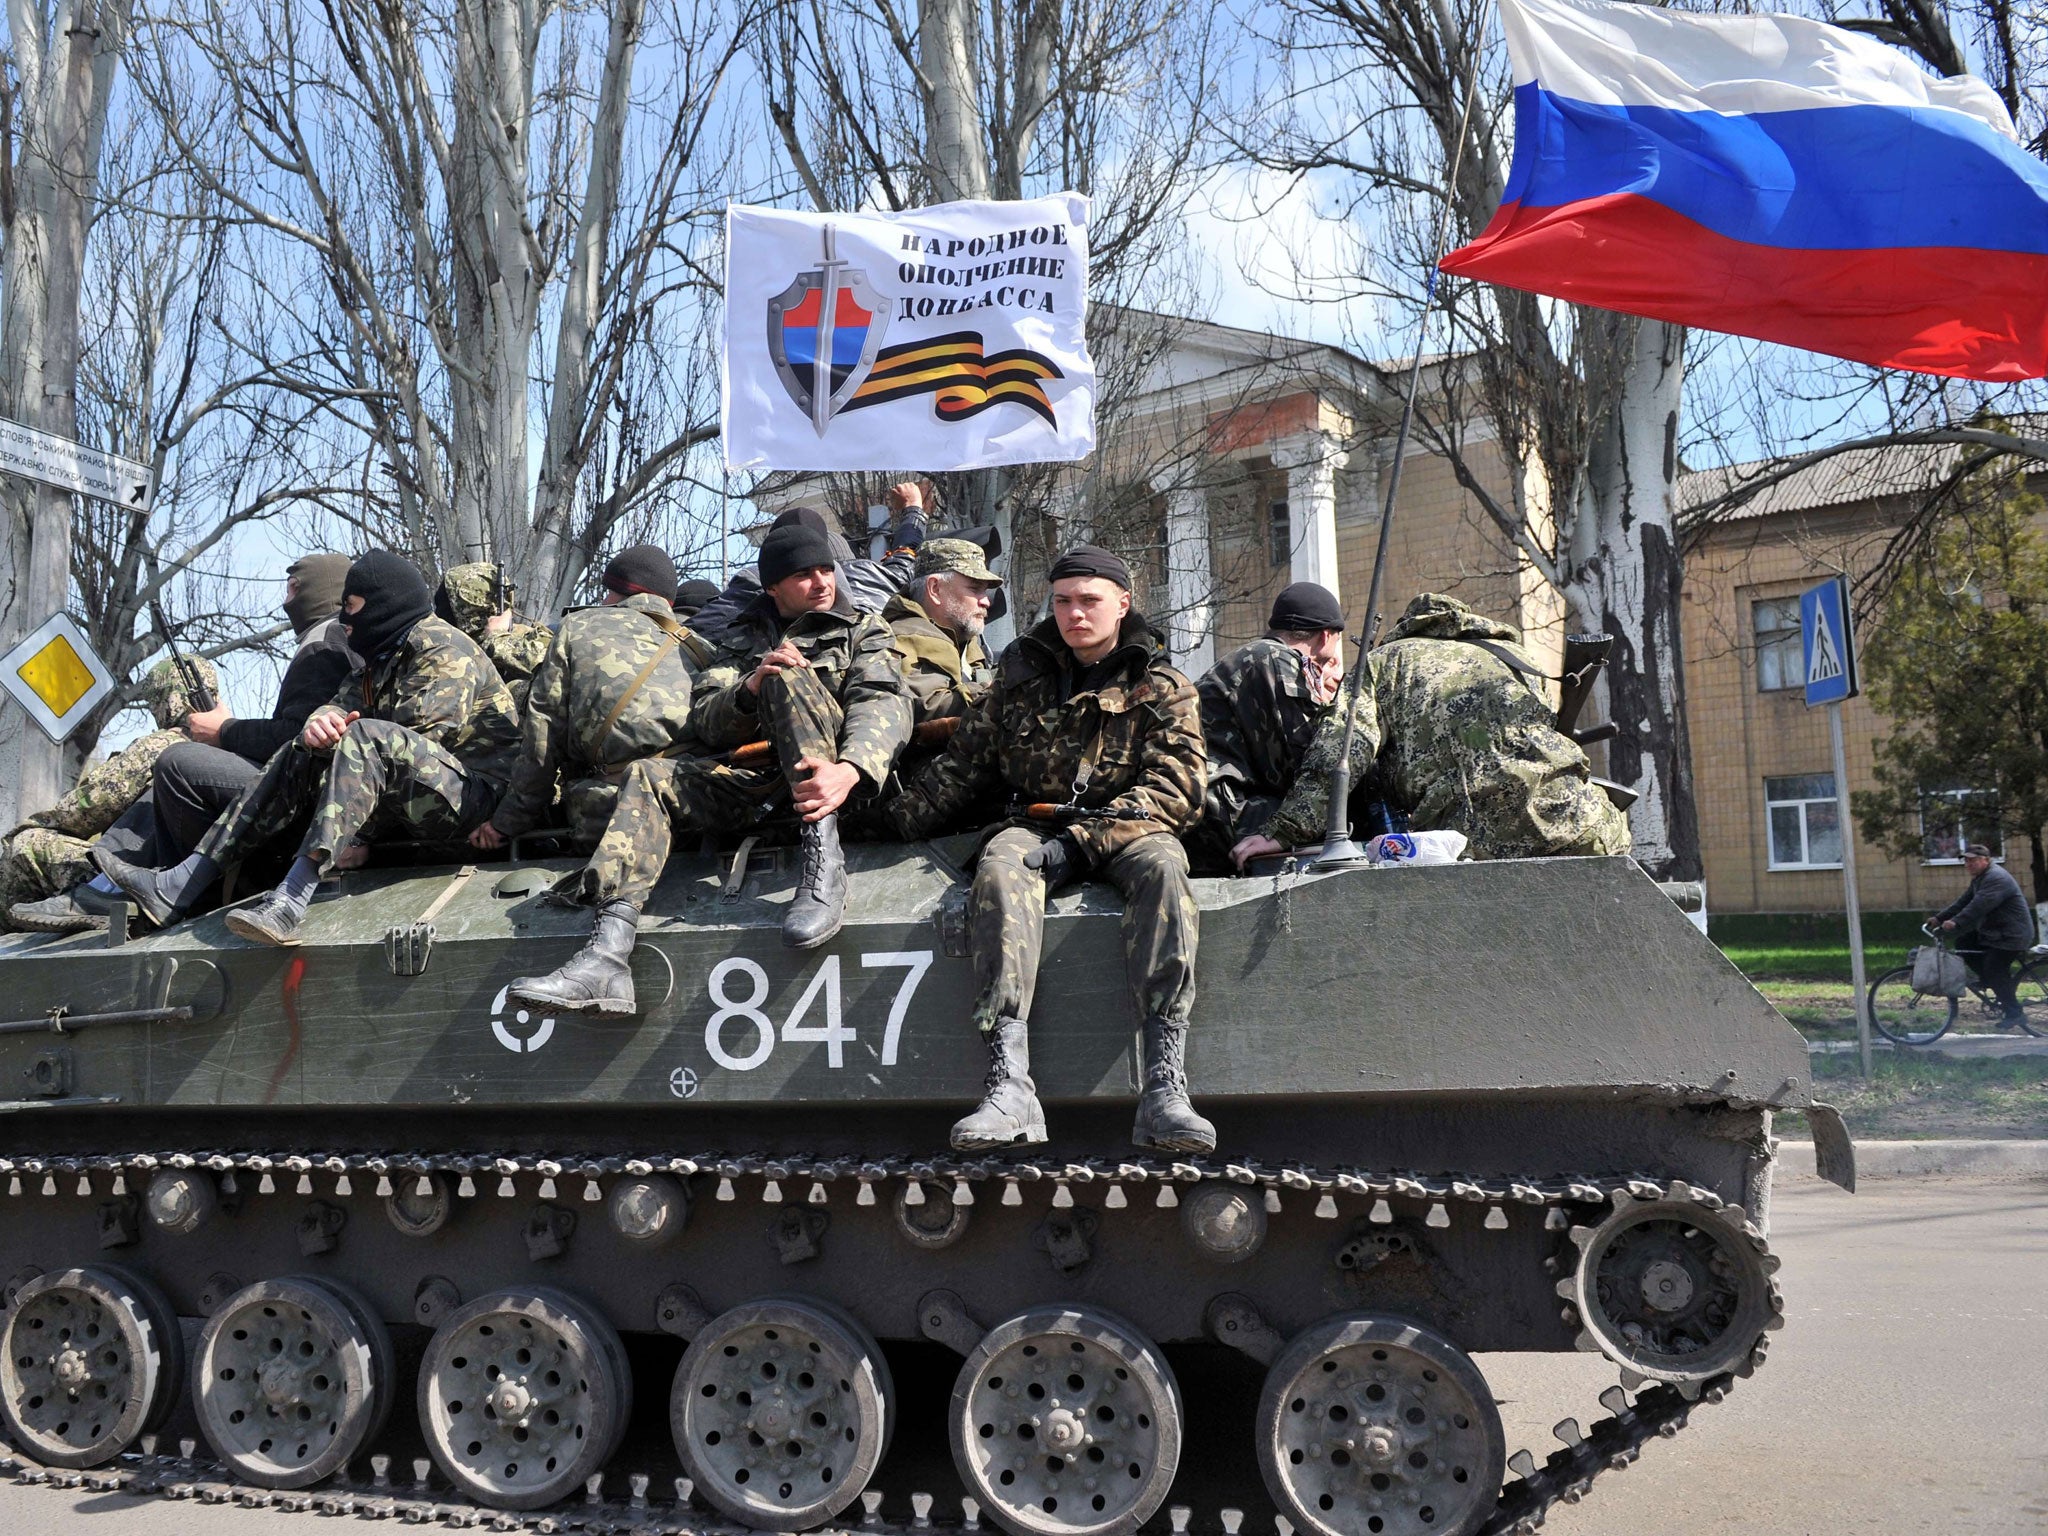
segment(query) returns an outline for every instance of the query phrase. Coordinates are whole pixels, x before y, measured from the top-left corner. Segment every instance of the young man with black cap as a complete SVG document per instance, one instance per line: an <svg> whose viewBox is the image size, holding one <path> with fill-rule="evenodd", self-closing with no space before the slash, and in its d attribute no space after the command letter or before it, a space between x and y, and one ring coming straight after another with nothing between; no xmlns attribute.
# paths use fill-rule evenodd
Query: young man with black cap
<svg viewBox="0 0 2048 1536"><path fill-rule="evenodd" d="M340 623L366 668L349 676L329 703L314 711L297 738L273 755L260 777L215 821L191 856L169 869L151 872L101 852L95 862L161 927L188 914L223 870L251 850L287 835L310 811L312 820L285 881L254 903L229 912L227 926L241 937L272 944L292 944L321 873L349 843L381 835L457 840L489 815L503 789L518 742L518 725L510 695L496 670L472 640L431 613L431 591L415 566L395 554L375 550L354 562L347 573Z"/></svg>
<svg viewBox="0 0 2048 1536"><path fill-rule="evenodd" d="M1247 858L1276 847L1262 833L1290 787L1319 723L1332 709L1341 680L1342 639L1346 618L1336 596L1320 584L1299 581L1282 590L1271 607L1266 634L1219 660L1197 683L1210 767L1202 822L1188 842L1200 866L1221 871L1242 868Z"/></svg>
<svg viewBox="0 0 2048 1536"><path fill-rule="evenodd" d="M677 620L670 605L678 583L669 555L656 545L637 545L616 555L604 568L602 604L570 611L532 679L522 720L523 744L506 793L490 818L469 835L474 847L492 849L543 824L559 791L578 841L591 849L605 830L629 765L642 758L678 756L688 749L693 670L713 659L713 649Z"/></svg>
<svg viewBox="0 0 2048 1536"><path fill-rule="evenodd" d="M591 941L572 961L548 975L514 979L509 993L522 1002L563 1011L627 1015L637 1007L629 967L639 913L665 867L675 831L744 827L787 790L801 822L801 869L782 935L791 947L811 949L836 935L843 918L845 871L838 838L838 811L855 792L878 792L911 732L909 695L890 648L890 630L877 616L856 613L837 586L831 545L819 529L795 520L771 530L761 549L762 592L718 638L715 662L695 680L689 730L707 753L724 753L761 740L773 743L773 759L759 767L700 756L640 760L631 765L596 853L574 879L574 895L597 908Z"/></svg>
<svg viewBox="0 0 2048 1536"><path fill-rule="evenodd" d="M1053 615L1004 650L989 698L965 718L943 754L912 777L888 812L901 835L921 838L945 828L986 792L1004 787L1017 803L1055 805L1050 819L1016 818L984 844L970 894L971 944L981 990L974 1017L990 1044L991 1066L982 1103L952 1128L952 1146L970 1151L1046 1140L1045 1120L1029 1072L1028 1021L1041 952L1046 897L1071 881L1097 876L1115 885L1126 899L1123 932L1129 981L1143 1030L1143 1091L1132 1136L1136 1145L1188 1151L1213 1150L1216 1131L1188 1102L1183 1049L1194 995L1198 917L1179 834L1193 826L1203 804L1205 757L1195 690L1168 662L1164 638L1131 607L1130 574L1121 559L1084 543L1069 550L1050 567Z"/></svg>

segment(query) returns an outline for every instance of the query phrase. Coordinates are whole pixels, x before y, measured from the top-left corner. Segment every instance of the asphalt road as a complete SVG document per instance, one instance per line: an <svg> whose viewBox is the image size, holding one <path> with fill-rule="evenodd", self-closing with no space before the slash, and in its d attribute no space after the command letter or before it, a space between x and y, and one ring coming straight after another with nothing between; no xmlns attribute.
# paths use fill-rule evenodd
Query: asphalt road
<svg viewBox="0 0 2048 1536"><path fill-rule="evenodd" d="M2048 1526L2048 1181L1955 1180L1875 1182L1854 1198L1811 1180L1781 1184L1774 1220L1773 1247L1784 1256L1788 1325L1774 1340L1768 1368L1671 1442L1652 1441L1635 1468L1605 1477L1585 1504L1557 1509L1546 1529L1556 1536L1637 1536L1681 1532L1733 1536L2033 1532ZM0 1536L311 1536L310 1517L0 1485ZM1510 1443L1548 1452L1550 1424L1565 1411L1585 1416L1613 1371L1595 1358L1489 1356L1480 1361L1501 1400ZM1247 1522L1249 1536L1263 1536L1263 1522Z"/></svg>

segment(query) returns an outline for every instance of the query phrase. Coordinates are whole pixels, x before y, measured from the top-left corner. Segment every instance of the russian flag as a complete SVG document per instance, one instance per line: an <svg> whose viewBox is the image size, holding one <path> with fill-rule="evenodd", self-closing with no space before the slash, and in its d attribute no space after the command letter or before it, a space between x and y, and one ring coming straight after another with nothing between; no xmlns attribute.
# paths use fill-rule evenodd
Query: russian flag
<svg viewBox="0 0 2048 1536"><path fill-rule="evenodd" d="M1936 79L1881 42L1802 18L1702 16L1607 0L1499 0L1515 78L1516 143L1504 200L1483 234L1442 261L1444 271L1603 308L1777 342L1867 363L1996 382L2048 376L2048 167L2020 149L2004 105L1976 78Z"/></svg>

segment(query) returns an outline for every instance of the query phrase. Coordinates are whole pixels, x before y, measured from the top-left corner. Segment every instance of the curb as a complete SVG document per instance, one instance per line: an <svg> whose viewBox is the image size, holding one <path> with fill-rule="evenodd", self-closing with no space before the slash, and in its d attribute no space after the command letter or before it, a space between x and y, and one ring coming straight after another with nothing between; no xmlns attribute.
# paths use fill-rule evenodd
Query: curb
<svg viewBox="0 0 2048 1536"><path fill-rule="evenodd" d="M2013 1140L1954 1139L1915 1141L1893 1140L1857 1140L1854 1147L1857 1178L1872 1179L1969 1175L2000 1177L2048 1178L2048 1140ZM1777 1170L1782 1177L1816 1179L1813 1142L1786 1139L1777 1148Z"/></svg>

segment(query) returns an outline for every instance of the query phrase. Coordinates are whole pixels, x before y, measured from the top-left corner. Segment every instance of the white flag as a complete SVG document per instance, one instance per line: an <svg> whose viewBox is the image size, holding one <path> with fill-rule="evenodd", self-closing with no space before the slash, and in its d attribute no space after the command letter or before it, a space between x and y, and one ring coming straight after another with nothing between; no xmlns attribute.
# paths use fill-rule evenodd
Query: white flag
<svg viewBox="0 0 2048 1536"><path fill-rule="evenodd" d="M1028 201L951 203L904 213L815 214L729 206L722 398L725 456L729 468L835 471L905 469L938 471L1085 458L1094 448L1095 371L1084 341L1088 202L1075 193Z"/></svg>

